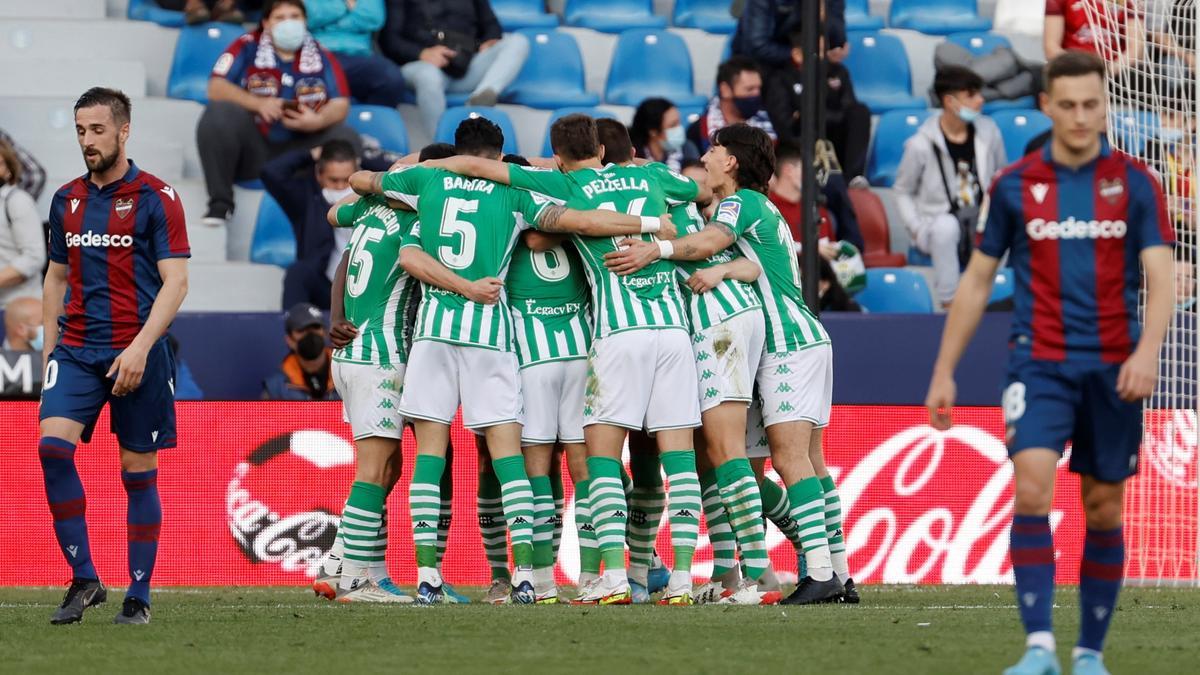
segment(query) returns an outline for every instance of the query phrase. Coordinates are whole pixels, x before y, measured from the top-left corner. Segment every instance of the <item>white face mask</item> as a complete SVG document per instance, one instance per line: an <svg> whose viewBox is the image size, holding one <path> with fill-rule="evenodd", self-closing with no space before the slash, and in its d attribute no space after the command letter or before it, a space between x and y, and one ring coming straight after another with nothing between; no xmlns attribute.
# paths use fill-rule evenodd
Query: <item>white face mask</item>
<svg viewBox="0 0 1200 675"><path fill-rule="evenodd" d="M300 48L307 34L306 23L300 19L287 19L279 22L273 27L271 32L275 45L280 49L286 52L291 52Z"/></svg>
<svg viewBox="0 0 1200 675"><path fill-rule="evenodd" d="M353 189L349 187L341 190L322 188L322 194L326 201L331 205L352 194L353 194Z"/></svg>

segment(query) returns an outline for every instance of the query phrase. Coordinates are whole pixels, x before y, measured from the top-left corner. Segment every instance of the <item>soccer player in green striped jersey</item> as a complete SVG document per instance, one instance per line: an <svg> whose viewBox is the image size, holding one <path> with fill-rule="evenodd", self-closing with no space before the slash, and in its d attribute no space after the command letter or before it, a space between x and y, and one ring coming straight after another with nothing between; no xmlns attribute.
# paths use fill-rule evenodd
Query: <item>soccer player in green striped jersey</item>
<svg viewBox="0 0 1200 675"><path fill-rule="evenodd" d="M745 450L747 407L752 397L754 378L764 345L765 327L761 303L750 282L756 281L762 269L729 247L701 261L680 261L676 267L689 311L699 387L703 434L697 440L697 460L704 506L711 522L725 517L741 550L748 578L741 582L736 564L724 573L725 587L710 582L696 592L696 600L743 604L775 604L782 598L770 564L758 486ZM625 165L632 161L633 149L626 127L616 120L597 120L606 160ZM671 205L671 213L681 235L702 230L705 224L694 202ZM674 176L666 166L653 162L645 168ZM723 576L715 568L713 578Z"/></svg>
<svg viewBox="0 0 1200 675"><path fill-rule="evenodd" d="M762 302L766 325L765 347L756 378L772 463L785 481L794 518L800 527L808 575L783 603L796 605L839 600L845 589L834 573L826 524L824 493L818 471L827 475L816 438L829 420L832 396L832 352L828 335L802 299L800 273L789 226L764 194L774 169L774 145L765 132L745 124L734 124L715 132L704 161L714 193L721 198L714 217L704 229L673 242L648 243L641 240L626 239L627 249L608 255L609 266L618 273L632 273L658 259L703 260L732 245L764 271L753 285Z"/></svg>
<svg viewBox="0 0 1200 675"><path fill-rule="evenodd" d="M590 604L627 604L632 600L624 553L628 508L621 480L621 455L627 431L644 429L655 433L662 464L671 487L668 501L674 554L673 571L662 604L691 604L691 562L697 540L701 507L691 430L699 424L699 402L680 398L678 392L697 390L694 360L687 331L686 308L675 282L673 265L666 262L652 265L636 275L621 279L605 269L604 254L617 250L620 237L574 237L591 286L594 339L591 349L584 412L585 437L588 450L589 500L605 569L602 577L582 588L576 602ZM636 167L602 165L595 119L576 113L557 120L550 129L551 144L561 172L528 168L461 156L434 163L458 172L509 184L548 196L574 207L656 216L665 212L667 200L686 202L701 196L702 189L691 180Z"/></svg>
<svg viewBox="0 0 1200 675"><path fill-rule="evenodd" d="M522 398L508 303L502 291L496 305L480 304L436 286L425 286L408 366L409 382L421 382L421 388L409 386L401 396L400 413L413 420L418 446L417 461L410 487L410 503L418 565L418 602L440 601L442 580L436 569L436 528L440 497L439 487L451 421L462 402L464 427L484 433L501 487L502 504L514 549L513 602L533 603L533 496L521 455ZM417 166L381 174L360 172L351 177L351 185L361 194L382 194L415 208L421 222L414 230L417 240L405 248L418 247L466 280L492 280L502 285L518 235L531 224L546 231L572 231L609 236L659 230L659 218L639 218L618 213L571 211L525 192L489 181L468 178L435 168ZM499 157L504 137L496 125L481 117L463 121L455 135L458 151L491 158Z"/></svg>

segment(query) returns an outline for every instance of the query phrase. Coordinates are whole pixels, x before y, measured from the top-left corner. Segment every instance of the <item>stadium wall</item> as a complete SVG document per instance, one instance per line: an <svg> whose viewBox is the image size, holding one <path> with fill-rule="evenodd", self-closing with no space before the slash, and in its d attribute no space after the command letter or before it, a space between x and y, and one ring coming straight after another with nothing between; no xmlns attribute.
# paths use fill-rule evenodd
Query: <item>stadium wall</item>
<svg viewBox="0 0 1200 675"><path fill-rule="evenodd" d="M178 404L180 447L160 453L159 487L165 506L155 583L166 585L304 585L333 541L336 519L353 474L353 451L338 403L192 402ZM836 406L826 440L828 462L840 485L852 571L858 581L872 583L1012 583L1007 551L1011 504L1011 464L1007 463L999 408L959 408L956 428L944 434L928 428L924 409L908 406ZM1150 491L1131 489L1127 510L1128 576L1186 583L1196 578L1196 527L1166 528L1153 504L1138 502L1137 494L1178 495L1196 492L1196 412L1192 410L1150 414L1139 481L1152 483ZM36 403L0 404L0 427L5 430L8 471L0 498L0 586L62 584L70 576L55 541L35 450L38 437ZM104 413L94 441L76 455L85 487L93 556L104 580L119 585L125 581L125 498L119 475L118 450ZM476 456L468 433L454 425L454 520L444 567L445 577L453 583L481 585L490 581L475 521ZM1076 507L1079 480L1062 466L1051 522L1057 533L1058 581L1076 582L1083 535L1082 511ZM413 583L415 570L404 490L390 500L390 565L397 582ZM559 581L570 582L578 572L569 480L564 534L558 570ZM796 570L792 546L771 525L768 543L779 570ZM695 569L699 577L711 571L711 549L703 532ZM657 548L670 562L669 527L664 523ZM413 443L406 437L404 477L411 476ZM1148 570L1146 562L1169 558L1183 562Z"/></svg>

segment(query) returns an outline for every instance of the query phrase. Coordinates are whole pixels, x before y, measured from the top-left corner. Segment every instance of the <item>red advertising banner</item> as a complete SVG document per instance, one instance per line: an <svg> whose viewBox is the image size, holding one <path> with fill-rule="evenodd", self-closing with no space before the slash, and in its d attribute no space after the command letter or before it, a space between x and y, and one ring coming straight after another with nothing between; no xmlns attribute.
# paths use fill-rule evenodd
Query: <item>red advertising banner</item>
<svg viewBox="0 0 1200 675"><path fill-rule="evenodd" d="M178 404L179 448L160 453L159 487L165 510L154 583L165 585L302 585L316 573L317 563L334 540L338 515L352 479L354 450L338 403L235 402L191 402ZM927 427L924 409L912 407L838 406L825 436L827 462L837 479L846 516L846 533L852 573L859 582L918 583L1004 583L1012 580L1007 547L1012 491L999 408L956 410L957 426L944 434ZM1172 582L1197 579L1197 424L1195 410L1149 413L1140 475L1130 483L1127 501L1128 576ZM71 576L55 542L36 452L38 436L36 403L0 403L7 471L0 497L0 586L61 584ZM75 455L87 494L87 514L94 559L103 578L119 585L126 578L125 495L120 482L118 449L104 416L93 441ZM457 584L487 584L489 575L476 524L475 504L477 460L472 436L457 425L454 431L454 521L444 565L445 578ZM1076 580L1084 530L1076 477L1068 472L1061 464L1053 513L1060 583ZM389 564L398 583L414 583L415 570L404 480L389 500L390 532ZM566 480L567 514L558 571L561 581L571 581L579 572L569 484ZM793 547L771 526L768 541L777 569L796 571ZM711 568L711 550L703 534L694 572L705 577ZM405 437L404 477L412 476L413 442ZM658 550L670 560L668 524L663 524Z"/></svg>

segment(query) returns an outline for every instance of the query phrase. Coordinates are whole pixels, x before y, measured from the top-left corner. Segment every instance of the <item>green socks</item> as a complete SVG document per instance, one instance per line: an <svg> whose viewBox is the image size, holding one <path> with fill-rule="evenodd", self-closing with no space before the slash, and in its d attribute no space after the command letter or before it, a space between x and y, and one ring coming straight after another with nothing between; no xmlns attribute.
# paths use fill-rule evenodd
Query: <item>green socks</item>
<svg viewBox="0 0 1200 675"><path fill-rule="evenodd" d="M344 549L340 587L348 590L357 579L365 574L368 567L384 560L386 552L386 538L380 538L379 532L383 522L384 487L366 482L357 481L352 484L350 494L343 510L339 534L343 540Z"/></svg>
<svg viewBox="0 0 1200 675"><path fill-rule="evenodd" d="M787 493L779 485L769 478L764 478L759 484L760 493L765 516L774 523L781 532L792 544L798 555L803 552L798 525L791 516L791 506Z"/></svg>
<svg viewBox="0 0 1200 675"><path fill-rule="evenodd" d="M668 510L670 521L672 546L674 555L673 564L673 571L690 573L692 560L698 540L699 520L702 510L701 489L696 471L695 454L693 450L684 450L661 453L661 462L669 483L668 498Z"/></svg>
<svg viewBox="0 0 1200 675"><path fill-rule="evenodd" d="M594 456L587 459L589 479L589 499L593 524L596 530L599 548L606 570L610 572L625 568L625 540L627 517L627 504L621 478L622 468L620 460Z"/></svg>
<svg viewBox="0 0 1200 675"><path fill-rule="evenodd" d="M824 515L826 532L829 544L832 565L835 573L843 583L850 577L843 531L841 504L839 493L832 477L826 476L819 479L824 495Z"/></svg>
<svg viewBox="0 0 1200 675"><path fill-rule="evenodd" d="M582 480L575 484L575 522L579 547L580 570L581 574L587 574L598 575L600 571L600 556L596 532L593 525L589 494L590 480Z"/></svg>
<svg viewBox="0 0 1200 675"><path fill-rule="evenodd" d="M502 506L505 520L508 526L512 549L513 564L517 567L533 567L534 500L529 480L525 471L523 458L518 455L493 460L492 465L500 486Z"/></svg>
<svg viewBox="0 0 1200 675"><path fill-rule="evenodd" d="M535 569L541 569L554 566L555 560L553 545L554 519L554 501L552 491L551 479L547 476L532 476L528 479L532 491L534 516L533 525L533 564Z"/></svg>
<svg viewBox="0 0 1200 675"><path fill-rule="evenodd" d="M745 564L747 577L757 582L770 565L763 523L762 504L757 483L748 459L742 458L728 461L716 468L716 476L722 501Z"/></svg>
<svg viewBox="0 0 1200 675"><path fill-rule="evenodd" d="M790 486L787 491L789 500L792 506L792 518L796 521L807 566L808 575L817 581L828 581L833 575L830 553L825 526L825 503L819 479L814 476L800 481Z"/></svg>
<svg viewBox="0 0 1200 675"><path fill-rule="evenodd" d="M409 490L409 506L413 529L413 539L418 567L437 568L437 527L440 509L440 485L446 462L443 458L432 455L417 454L414 471Z"/></svg>
<svg viewBox="0 0 1200 675"><path fill-rule="evenodd" d="M728 521L717 483L715 470L710 470L698 478L702 487L703 506L713 557L713 570L710 577L714 580L724 576L737 564L736 555L736 540Z"/></svg>
<svg viewBox="0 0 1200 675"><path fill-rule="evenodd" d="M507 535L502 506L500 484L493 472L480 473L477 494L477 509L479 529L486 557L491 570L492 580L509 580Z"/></svg>

